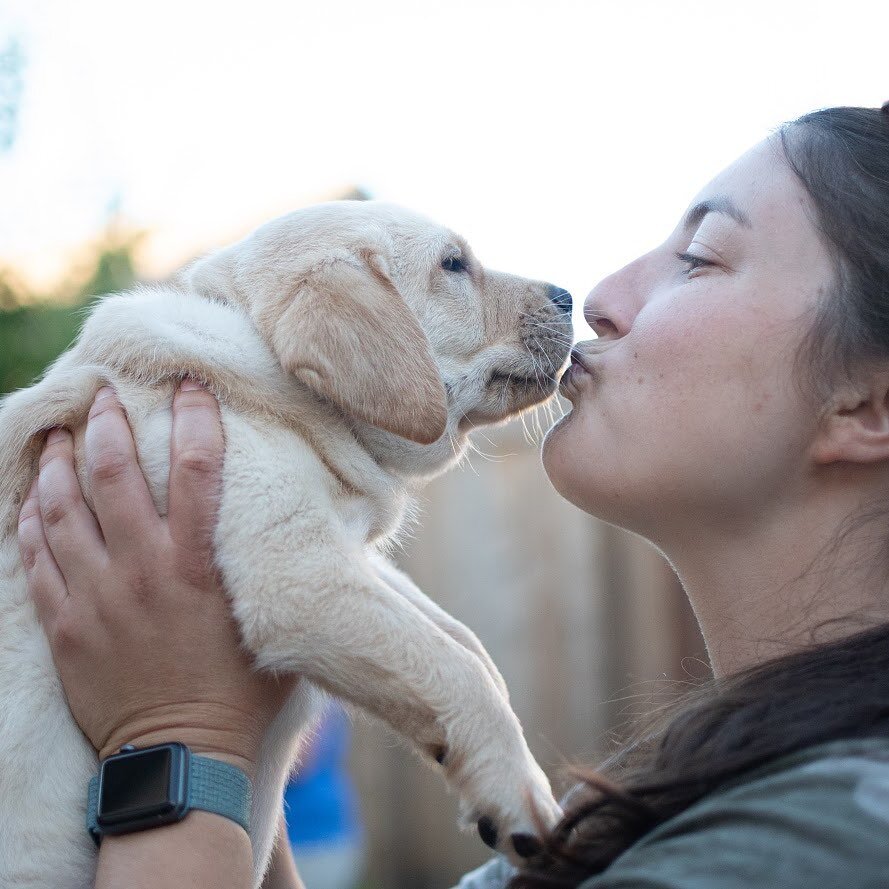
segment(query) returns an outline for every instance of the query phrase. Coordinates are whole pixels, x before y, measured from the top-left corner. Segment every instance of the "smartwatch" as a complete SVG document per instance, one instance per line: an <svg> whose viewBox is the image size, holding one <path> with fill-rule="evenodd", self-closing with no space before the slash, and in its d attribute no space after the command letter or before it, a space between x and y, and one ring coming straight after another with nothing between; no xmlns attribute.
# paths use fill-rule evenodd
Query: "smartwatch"
<svg viewBox="0 0 889 889"><path fill-rule="evenodd" d="M236 822L248 832L252 789L250 779L240 768L217 759L196 755L185 744L173 742L138 749L131 745L123 746L119 752L102 761L99 774L89 781L86 823L87 829L98 846L103 835L117 835L148 829L181 821L193 808L221 815Z"/></svg>

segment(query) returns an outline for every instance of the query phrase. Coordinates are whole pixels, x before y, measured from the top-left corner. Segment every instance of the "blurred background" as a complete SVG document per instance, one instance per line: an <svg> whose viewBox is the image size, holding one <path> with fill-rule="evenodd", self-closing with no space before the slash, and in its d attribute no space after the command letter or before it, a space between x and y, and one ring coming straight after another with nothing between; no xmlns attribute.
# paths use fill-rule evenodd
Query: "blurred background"
<svg viewBox="0 0 889 889"><path fill-rule="evenodd" d="M0 393L28 384L69 344L92 300L140 281L162 280L194 256L237 238L268 218L309 203L339 197L373 197L409 205L463 233L486 265L557 283L573 291L577 305L598 280L663 240L706 181L779 123L817 107L836 104L879 105L889 97L886 45L889 9L883 1L723 3L541 0L342 0L274 2L0 0ZM534 422L479 434L477 454L427 488L422 520L399 558L425 591L476 631L502 669L531 746L552 777L570 762L596 762L609 752L632 719L709 674L702 642L670 567L645 542L589 518L556 497L541 471ZM380 727L360 719L351 726L335 711L290 799L291 841L305 859L308 889L446 887L488 855L478 838L455 830L456 803L437 778ZM329 853L338 855L338 869L311 870ZM591 335L577 312L577 338Z"/></svg>

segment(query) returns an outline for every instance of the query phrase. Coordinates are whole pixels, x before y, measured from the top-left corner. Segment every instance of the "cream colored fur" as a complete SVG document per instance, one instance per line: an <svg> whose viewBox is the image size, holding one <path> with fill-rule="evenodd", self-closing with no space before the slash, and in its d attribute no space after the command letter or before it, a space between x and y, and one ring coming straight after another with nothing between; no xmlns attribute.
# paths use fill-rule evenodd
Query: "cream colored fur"
<svg viewBox="0 0 889 889"><path fill-rule="evenodd" d="M186 373L205 382L220 400L226 444L222 497L215 540L217 557L244 640L259 666L306 676L264 740L251 816L257 886L267 864L284 783L321 689L385 719L430 760L444 753L442 772L461 797L464 819L493 818L505 853L513 831L536 833L532 808L549 824L559 814L546 778L528 750L499 673L472 632L437 607L384 558L420 484L459 458L472 425L500 421L553 394L555 373L567 356L570 320L551 303L547 285L484 270L454 233L394 206L343 201L300 211L267 224L249 237L198 262L171 285L145 287L103 299L91 313L76 344L32 387L9 396L0 407L0 887L82 889L93 885L96 851L83 826L87 780L97 769L96 755L73 721L27 591L16 539L17 512L33 477L46 429L63 424L74 431L77 467L88 503L92 501L83 459L84 420L97 388L109 382L125 405L151 492L161 514L166 508L172 393ZM468 271L442 269L447 256L460 256ZM195 615L195 645L200 645L200 615Z"/></svg>

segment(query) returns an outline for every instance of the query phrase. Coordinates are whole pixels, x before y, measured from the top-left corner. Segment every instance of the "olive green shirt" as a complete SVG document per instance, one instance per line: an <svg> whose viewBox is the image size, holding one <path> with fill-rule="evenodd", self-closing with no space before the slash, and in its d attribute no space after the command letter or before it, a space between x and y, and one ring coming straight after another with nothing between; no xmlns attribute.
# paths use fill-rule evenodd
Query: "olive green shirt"
<svg viewBox="0 0 889 889"><path fill-rule="evenodd" d="M620 855L605 871L583 883L580 889L757 889L763 887L793 889L889 889L889 739L831 741L779 759L724 786L650 832ZM457 889L503 889L513 871L501 857L465 876Z"/></svg>

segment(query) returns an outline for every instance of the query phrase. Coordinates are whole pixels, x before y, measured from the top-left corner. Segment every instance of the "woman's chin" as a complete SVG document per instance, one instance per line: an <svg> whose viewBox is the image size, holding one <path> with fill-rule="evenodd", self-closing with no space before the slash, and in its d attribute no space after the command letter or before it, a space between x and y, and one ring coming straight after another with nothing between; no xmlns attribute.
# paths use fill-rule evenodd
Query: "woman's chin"
<svg viewBox="0 0 889 889"><path fill-rule="evenodd" d="M546 434L541 451L541 459L544 470L555 491L563 498L588 514L609 521L613 521L611 513L615 504L620 498L614 496L609 470L614 468L609 461L595 455L595 446L589 439L589 430L585 435L583 419L576 408L553 425Z"/></svg>
<svg viewBox="0 0 889 889"><path fill-rule="evenodd" d="M544 438L541 451L541 458L544 470L554 488L560 495L573 502L570 494L572 485L570 477L572 468L576 470L576 466L572 466L571 454L573 450L566 439L570 437L571 425L576 411L572 410L556 422L547 432Z"/></svg>
<svg viewBox="0 0 889 889"><path fill-rule="evenodd" d="M561 432L570 421L574 413L573 409L554 422L552 426L547 430L544 436L541 453L545 464L546 461L546 455L548 451L553 445L553 440L559 437Z"/></svg>
<svg viewBox="0 0 889 889"><path fill-rule="evenodd" d="M547 431L544 437L543 448L546 449L548 440L555 434L557 435L562 428L569 423L575 412L573 407L557 420L553 424Z"/></svg>

